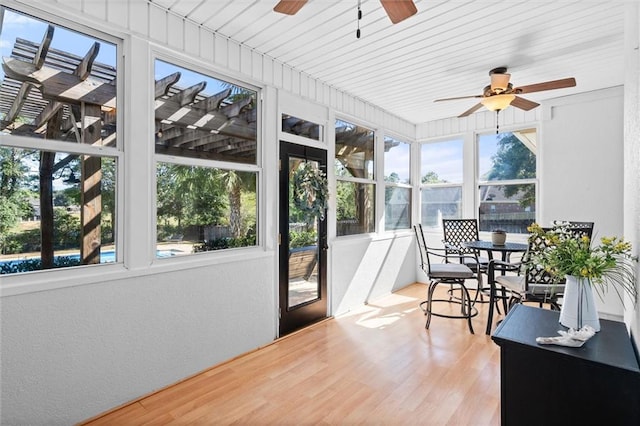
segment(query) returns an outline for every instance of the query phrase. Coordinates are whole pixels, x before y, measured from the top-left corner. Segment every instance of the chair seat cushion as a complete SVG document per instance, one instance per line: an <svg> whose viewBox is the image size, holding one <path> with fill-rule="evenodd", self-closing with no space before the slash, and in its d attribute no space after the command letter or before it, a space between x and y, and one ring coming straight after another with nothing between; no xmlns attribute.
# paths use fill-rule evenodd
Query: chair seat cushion
<svg viewBox="0 0 640 426"><path fill-rule="evenodd" d="M535 295L541 295L550 296L548 295L556 296L564 293L565 284L553 284L533 283L529 283L528 289L528 293Z"/></svg>
<svg viewBox="0 0 640 426"><path fill-rule="evenodd" d="M450 263L443 264L432 264L430 270L430 277L434 279L444 278L465 279L473 277L473 271L468 267L462 264Z"/></svg>
<svg viewBox="0 0 640 426"><path fill-rule="evenodd" d="M512 291L517 293L521 293L521 294L525 292L525 276L505 275L500 275L495 278L495 282L500 285Z"/></svg>
<svg viewBox="0 0 640 426"><path fill-rule="evenodd" d="M557 295L564 292L564 284L529 283L527 288L525 288L525 277L523 276L506 275L504 276L500 275L495 278L496 283L514 292L522 294L526 293L533 295Z"/></svg>

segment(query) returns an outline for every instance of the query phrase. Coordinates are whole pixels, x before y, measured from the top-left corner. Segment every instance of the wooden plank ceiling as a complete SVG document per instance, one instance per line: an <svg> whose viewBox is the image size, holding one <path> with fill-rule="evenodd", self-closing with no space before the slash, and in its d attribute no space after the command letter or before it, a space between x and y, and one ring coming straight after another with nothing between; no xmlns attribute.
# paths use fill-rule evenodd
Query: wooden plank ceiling
<svg viewBox="0 0 640 426"><path fill-rule="evenodd" d="M623 60L624 1L510 0L416 0L417 14L393 26L378 0L362 0L361 39L356 38L358 0L311 0L294 16L282 15L271 10L278 0L148 0L153 4L235 40L309 75L414 123L455 116L477 103L474 99L434 103L439 98L480 94L489 81L489 69L507 65L515 87L568 77L576 77L577 87L530 94L527 98L537 102L550 98L623 84Z"/></svg>

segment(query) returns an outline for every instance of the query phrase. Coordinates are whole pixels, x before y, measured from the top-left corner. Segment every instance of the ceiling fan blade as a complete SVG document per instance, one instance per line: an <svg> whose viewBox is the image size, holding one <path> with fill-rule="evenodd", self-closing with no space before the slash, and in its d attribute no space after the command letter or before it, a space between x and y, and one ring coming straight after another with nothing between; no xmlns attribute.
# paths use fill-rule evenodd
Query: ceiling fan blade
<svg viewBox="0 0 640 426"><path fill-rule="evenodd" d="M536 92L563 88L572 87L576 86L575 78L566 78L564 79L550 81L524 86L514 88L513 92L519 94Z"/></svg>
<svg viewBox="0 0 640 426"><path fill-rule="evenodd" d="M479 103L474 106L461 114L458 117L460 118L465 117L470 115L479 109L483 106L482 103Z"/></svg>
<svg viewBox="0 0 640 426"><path fill-rule="evenodd" d="M512 101L510 105L526 111L528 111L538 106L539 106L539 104L533 101L528 100L524 98L518 96L517 95L513 101Z"/></svg>
<svg viewBox="0 0 640 426"><path fill-rule="evenodd" d="M412 0L380 0L380 1L391 21L394 24L398 23L411 16L417 13L417 9L415 5Z"/></svg>
<svg viewBox="0 0 640 426"><path fill-rule="evenodd" d="M434 100L434 102L446 101L455 100L465 99L476 98L481 98L484 96L482 95L470 95L468 96L455 97L447 98L443 98Z"/></svg>
<svg viewBox="0 0 640 426"><path fill-rule="evenodd" d="M307 2L307 0L280 0L273 9L276 13L277 12L289 15L293 15L297 13Z"/></svg>

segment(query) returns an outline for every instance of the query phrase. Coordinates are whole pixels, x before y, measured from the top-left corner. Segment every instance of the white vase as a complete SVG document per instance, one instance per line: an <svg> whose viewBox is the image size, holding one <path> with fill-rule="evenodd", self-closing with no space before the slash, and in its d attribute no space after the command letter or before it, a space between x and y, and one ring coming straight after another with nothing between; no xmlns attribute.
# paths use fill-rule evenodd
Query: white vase
<svg viewBox="0 0 640 426"><path fill-rule="evenodd" d="M593 293L593 290L588 280L583 278L567 275L559 322L564 326L570 328L579 329L586 325L593 327L596 331L600 331L600 324Z"/></svg>

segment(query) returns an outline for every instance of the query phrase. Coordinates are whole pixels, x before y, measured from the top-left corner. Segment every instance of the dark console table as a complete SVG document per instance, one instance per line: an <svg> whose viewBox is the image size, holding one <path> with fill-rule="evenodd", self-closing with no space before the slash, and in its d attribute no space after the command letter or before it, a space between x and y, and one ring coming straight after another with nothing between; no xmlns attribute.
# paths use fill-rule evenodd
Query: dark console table
<svg viewBox="0 0 640 426"><path fill-rule="evenodd" d="M496 330L492 338L500 347L501 357L501 426L518 425L640 425L640 369L637 356L624 323L601 319L601 330L580 348L572 348L553 345L538 345L536 337L558 336L557 330L567 329L558 323L559 312L523 305L515 305Z"/></svg>

